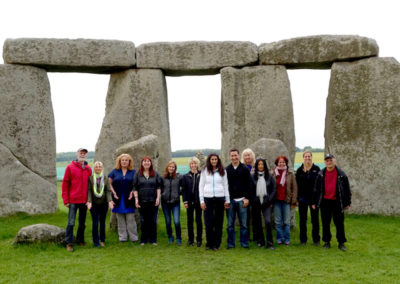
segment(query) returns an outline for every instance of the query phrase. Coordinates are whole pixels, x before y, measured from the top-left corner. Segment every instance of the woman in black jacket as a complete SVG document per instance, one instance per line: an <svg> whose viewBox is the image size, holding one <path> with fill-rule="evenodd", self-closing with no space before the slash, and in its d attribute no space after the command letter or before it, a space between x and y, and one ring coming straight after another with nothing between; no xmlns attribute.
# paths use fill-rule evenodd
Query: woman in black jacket
<svg viewBox="0 0 400 284"><path fill-rule="evenodd" d="M202 233L203 229L202 218L202 210L200 205L199 194L199 187L200 173L199 168L200 162L197 157L192 157L189 161L190 171L183 176L182 185L182 196L187 215L188 244L190 246L194 246L194 234L193 223L194 211L196 215L195 217L197 233L196 238L198 248L202 245Z"/></svg>
<svg viewBox="0 0 400 284"><path fill-rule="evenodd" d="M265 159L257 159L255 165L255 170L253 175L252 198L252 204L253 208L252 213L252 217L254 221L254 238L258 246L260 247L265 245L265 241L262 227L261 218L261 213L264 219L266 231L266 247L274 250L273 242L271 220L271 212L273 205L276 193L276 186L275 179L270 175Z"/></svg>
<svg viewBox="0 0 400 284"><path fill-rule="evenodd" d="M171 220L171 212L173 217L175 228L177 245L182 245L181 231L180 220L180 200L182 180L180 175L176 172L177 170L177 164L173 161L169 161L165 169L164 175L162 179L162 192L161 197L162 209L164 214L167 232L169 240L169 244L172 244L174 240L172 233Z"/></svg>

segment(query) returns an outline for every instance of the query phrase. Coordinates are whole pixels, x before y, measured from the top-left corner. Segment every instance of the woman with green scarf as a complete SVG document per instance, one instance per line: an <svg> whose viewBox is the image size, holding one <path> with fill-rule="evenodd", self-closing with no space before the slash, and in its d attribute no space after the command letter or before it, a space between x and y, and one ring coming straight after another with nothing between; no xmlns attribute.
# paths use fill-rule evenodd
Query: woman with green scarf
<svg viewBox="0 0 400 284"><path fill-rule="evenodd" d="M104 175L103 170L103 166L102 162L96 161L94 164L94 168L93 175L89 179L88 193L87 208L90 210L92 218L92 232L93 242L95 247L105 247L105 224L106 216L108 211L108 207L113 208L113 204L107 179ZM99 235L99 222L100 224L100 238Z"/></svg>

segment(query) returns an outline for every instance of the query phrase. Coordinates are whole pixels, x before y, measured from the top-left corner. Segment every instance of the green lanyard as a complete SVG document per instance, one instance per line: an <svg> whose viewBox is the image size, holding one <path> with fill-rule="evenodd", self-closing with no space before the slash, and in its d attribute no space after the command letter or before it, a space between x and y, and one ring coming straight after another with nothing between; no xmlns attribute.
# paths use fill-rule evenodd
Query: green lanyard
<svg viewBox="0 0 400 284"><path fill-rule="evenodd" d="M102 197L104 190L104 181L103 184L101 186L100 192L97 191L97 178L102 178L103 176L103 172L101 172L99 176L95 173L93 173L93 177L94 181L93 182L94 186L93 187L95 196L99 198Z"/></svg>

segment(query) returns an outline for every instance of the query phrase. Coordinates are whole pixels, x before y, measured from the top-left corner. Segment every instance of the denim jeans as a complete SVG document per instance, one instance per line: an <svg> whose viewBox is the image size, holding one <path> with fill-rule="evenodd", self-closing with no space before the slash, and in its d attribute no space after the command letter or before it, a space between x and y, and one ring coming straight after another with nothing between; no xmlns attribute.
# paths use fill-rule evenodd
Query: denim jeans
<svg viewBox="0 0 400 284"><path fill-rule="evenodd" d="M157 226L158 210L158 206L155 206L154 202L144 202L140 204L141 208L139 208L141 225L141 242L144 243L150 242L151 243L156 243L157 241Z"/></svg>
<svg viewBox="0 0 400 284"><path fill-rule="evenodd" d="M78 204L69 204L68 223L66 229L66 243L71 245L74 241L73 235L73 231L75 223L76 214L79 209L79 220L77 233L76 238L76 242L79 243L84 243L84 236L85 224L87 208L85 203L82 203Z"/></svg>
<svg viewBox="0 0 400 284"><path fill-rule="evenodd" d="M92 234L93 242L95 246L99 246L99 242L105 242L105 223L106 217L108 210L108 205L109 204L105 203L101 205L97 205L93 203L92 207L90 211L92 218ZM99 223L100 225L100 238L99 235Z"/></svg>
<svg viewBox="0 0 400 284"><path fill-rule="evenodd" d="M240 226L240 242L242 247L248 247L248 234L247 229L248 231L247 224L247 208L243 207L244 201L236 201L232 199L230 205L230 207L227 211L227 221L228 219L227 234L228 236L227 241L228 247L235 247L235 221L236 215L238 215Z"/></svg>
<svg viewBox="0 0 400 284"><path fill-rule="evenodd" d="M168 234L168 238L173 238L172 234L171 219L171 212L173 217L175 227L176 235L176 239L182 240L181 239L181 235L180 214L180 203L172 204L170 204L162 202L162 209L164 214L166 226L167 234Z"/></svg>
<svg viewBox="0 0 400 284"><path fill-rule="evenodd" d="M290 221L291 215L290 204L283 201L277 200L274 206L275 227L277 232L277 237L276 239L278 243L289 243L290 241Z"/></svg>

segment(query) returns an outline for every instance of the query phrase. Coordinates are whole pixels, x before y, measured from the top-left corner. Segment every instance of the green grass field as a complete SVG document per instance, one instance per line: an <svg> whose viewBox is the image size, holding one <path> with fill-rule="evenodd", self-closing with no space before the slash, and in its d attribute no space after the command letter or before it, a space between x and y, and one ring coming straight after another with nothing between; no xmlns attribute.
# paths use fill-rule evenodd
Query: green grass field
<svg viewBox="0 0 400 284"><path fill-rule="evenodd" d="M20 228L31 224L46 223L66 227L67 211L59 197L59 209L57 213L44 215L32 216L20 214L0 219L0 283L102 283L106 282L129 283L150 283L154 282L165 283L201 282L222 283L270 283L275 282L292 283L397 283L400 278L400 244L399 240L400 230L400 217L394 217L347 215L345 221L348 251L344 253L338 250L336 241L332 240L332 249L326 250L309 244L304 247L299 245L298 230L291 233L292 244L288 247L279 246L273 251L257 247L252 242L249 250L238 248L231 250L225 249L226 243L225 224L222 248L219 252L207 251L202 248L182 246L168 245L163 214L159 213L158 238L159 246L154 247L150 245L142 246L132 243L118 243L117 233L107 230L106 248L97 249L93 247L91 239L91 218L88 212L85 235L87 246L77 247L74 253L68 253L63 246L48 244L22 245L13 245L13 239ZM182 207L181 215L183 243L187 242L186 215Z"/></svg>

